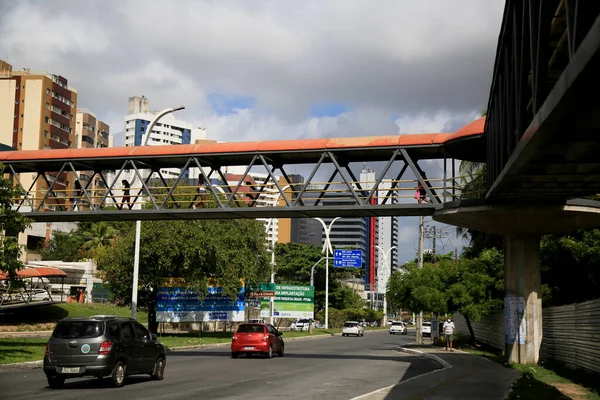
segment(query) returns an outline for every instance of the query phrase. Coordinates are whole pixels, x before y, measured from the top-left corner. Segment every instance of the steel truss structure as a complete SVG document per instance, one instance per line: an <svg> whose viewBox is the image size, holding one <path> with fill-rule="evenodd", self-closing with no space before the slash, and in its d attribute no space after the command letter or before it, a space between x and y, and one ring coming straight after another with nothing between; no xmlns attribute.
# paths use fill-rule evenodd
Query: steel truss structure
<svg viewBox="0 0 600 400"><path fill-rule="evenodd" d="M178 154L159 157L137 156L94 158L66 158L58 160L20 161L4 160L5 172L10 174L23 193L15 202L15 208L36 221L44 222L63 221L199 219L240 218L289 218L343 216L406 216L429 215L443 206L444 202L456 199L460 193L454 168L455 162L451 162L452 176L447 175L445 150L439 144L417 147L402 147L379 149L362 149L310 150L294 154L282 151L248 152L225 154ZM444 160L444 178L427 179L419 163L425 157ZM372 182L360 182L352 168L367 162L379 162L383 167ZM299 165L311 170L303 183L289 174L289 167ZM134 176L134 183L128 188L116 186L126 171ZM247 165L242 175L233 175L227 172L227 166ZM56 176L69 183L69 189L61 191L55 188ZM177 178L166 179L163 168L179 170ZM332 171L325 182L316 182L315 176ZM28 173L33 178L27 187L22 185L24 174ZM98 177L102 184L99 188L91 188L90 183ZM81 179L82 173L93 173L87 183ZM258 169L262 169L262 178L256 178ZM199 176L196 180L188 177L193 173ZM420 186L422 195L415 196Z"/></svg>
<svg viewBox="0 0 600 400"><path fill-rule="evenodd" d="M487 181L490 188L487 199L497 201L529 201L533 202L560 201L573 197L586 196L600 192L600 165L598 155L600 144L598 137L600 102L597 96L589 96L600 91L600 2L585 0L507 0L498 45L491 91L488 104L485 132L487 143Z"/></svg>

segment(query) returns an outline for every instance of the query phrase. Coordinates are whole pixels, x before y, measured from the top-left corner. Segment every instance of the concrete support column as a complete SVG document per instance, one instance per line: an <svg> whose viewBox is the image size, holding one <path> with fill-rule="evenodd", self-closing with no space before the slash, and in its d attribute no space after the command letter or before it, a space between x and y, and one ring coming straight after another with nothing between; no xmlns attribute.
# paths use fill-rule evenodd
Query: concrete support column
<svg viewBox="0 0 600 400"><path fill-rule="evenodd" d="M523 364L537 364L539 360L540 350L542 339L542 307L540 253L540 236L505 236L504 242L505 258L505 308L504 312L505 318L505 343L508 362Z"/></svg>

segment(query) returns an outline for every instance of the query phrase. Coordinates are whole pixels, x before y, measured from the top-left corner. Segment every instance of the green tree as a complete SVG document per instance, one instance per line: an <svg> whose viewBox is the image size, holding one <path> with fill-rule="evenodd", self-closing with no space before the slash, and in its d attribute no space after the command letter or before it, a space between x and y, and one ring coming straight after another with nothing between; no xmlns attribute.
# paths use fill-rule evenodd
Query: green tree
<svg viewBox="0 0 600 400"><path fill-rule="evenodd" d="M447 277L447 291L449 298L448 310L459 312L464 316L469 331L471 344L475 343L476 338L471 322L480 320L484 316L490 315L502 307L504 295L504 271L503 254L495 248L483 250L478 258L464 258L456 262L446 262L439 267L452 271Z"/></svg>
<svg viewBox="0 0 600 400"><path fill-rule="evenodd" d="M103 246L110 246L119 233L117 229L116 229L106 222L97 222L92 224L89 230L83 231L81 234L84 241L81 247L85 250L92 251L97 248Z"/></svg>
<svg viewBox="0 0 600 400"><path fill-rule="evenodd" d="M598 266L600 262L600 229L591 229L587 230L580 230L563 235L548 235L543 237L541 241L541 249L542 279L545 306L570 304L598 298L600 291L600 270Z"/></svg>
<svg viewBox="0 0 600 400"><path fill-rule="evenodd" d="M438 268L438 264L425 263L421 269L416 263L412 262L404 265L403 270L393 272L389 280L386 294L389 307L393 310L405 309L416 310L444 312L448 312L448 303L449 299L445 289L447 282L445 275L446 270Z"/></svg>
<svg viewBox="0 0 600 400"><path fill-rule="evenodd" d="M0 231L3 235L0 241L0 272L7 273L10 280L14 280L17 275L17 271L23 268L23 264L20 260L21 252L21 247L18 242L18 234L22 232L30 226L29 220L18 211L13 209L14 199L20 197L22 193L2 172L0 179L0 206L2 217L0 221ZM4 167L0 163L0 171L4 172Z"/></svg>
<svg viewBox="0 0 600 400"><path fill-rule="evenodd" d="M47 245L41 249L40 254L43 260L58 260L68 262L78 261L86 256L81 249L84 242L84 238L76 232L55 232Z"/></svg>
<svg viewBox="0 0 600 400"><path fill-rule="evenodd" d="M482 252L477 258L463 258L457 261L445 259L435 264L425 263L421 269L414 263L408 263L403 271L395 271L390 279L387 290L388 302L392 310L398 310L404 308L442 313L447 312L460 312L466 319L472 343L476 338L470 322L475 321L498 310L502 305L504 295L503 276L503 254L494 248Z"/></svg>
<svg viewBox="0 0 600 400"><path fill-rule="evenodd" d="M169 277L182 278L186 280L188 287L198 289L205 294L210 280L222 287L231 298L235 298L242 285L241 278L248 282L264 282L269 276L270 268L264 243L264 227L260 222L253 220L221 220L215 221L203 220L201 221L149 221L142 224L141 237L138 305L148 309L150 329L156 332L156 289L161 286L163 279ZM98 260L105 281L109 289L125 304L131 304L131 292L135 231L130 231L121 236L110 251L103 251Z"/></svg>

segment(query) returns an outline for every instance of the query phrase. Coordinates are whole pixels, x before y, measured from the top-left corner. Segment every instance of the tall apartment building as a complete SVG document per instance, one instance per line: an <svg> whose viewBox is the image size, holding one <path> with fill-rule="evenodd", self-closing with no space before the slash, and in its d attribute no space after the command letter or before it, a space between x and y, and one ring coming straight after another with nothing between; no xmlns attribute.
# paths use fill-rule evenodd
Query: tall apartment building
<svg viewBox="0 0 600 400"><path fill-rule="evenodd" d="M76 120L75 139L77 148L99 148L112 147L113 143L113 139L110 135L110 128L108 124L98 119L94 113L88 110L77 109ZM99 176L94 176L93 171L81 171L79 177L82 185L88 188L93 201L98 204L103 195L98 190L103 190L106 186ZM88 182L94 177L93 183Z"/></svg>
<svg viewBox="0 0 600 400"><path fill-rule="evenodd" d="M0 62L0 143L10 146L19 150L29 150L62 149L75 147L75 120L77 100L77 91L69 86L66 78L58 75L47 73L35 73L27 69L20 71L13 70L11 65L5 62ZM69 185L65 174L58 176L52 175L47 178L54 183L54 190L58 197L57 199L51 198L46 201L47 208L64 207ZM33 182L34 174L21 174L20 179L24 187L28 188ZM46 182L37 182L35 187L31 189L36 191L34 198L39 200L41 191L47 187Z"/></svg>
<svg viewBox="0 0 600 400"><path fill-rule="evenodd" d="M192 124L179 120L172 114L166 114L153 126L147 146L190 144L194 141L206 139L206 130L202 128L193 128ZM143 96L134 96L129 98L127 114L124 118L125 147L141 146L145 145L145 133L147 128L159 112L150 110L148 97ZM124 195L126 186L132 188L132 193L136 193L142 185L133 170L127 170L119 176L119 181L114 183L115 194ZM182 171L176 168L164 168L159 171L165 179L176 179ZM141 208L141 204L145 199L141 197L136 204L129 204L130 208L137 209ZM108 179L111 186L116 174L110 173ZM186 173L183 180L188 181L190 175ZM142 176L143 180L148 176Z"/></svg>
<svg viewBox="0 0 600 400"><path fill-rule="evenodd" d="M17 71L8 63L0 60L0 144L5 145L17 150L46 150L72 148L76 146L75 134L76 120L77 91L69 86L66 78L46 72L33 72L28 69ZM22 261L36 260L40 257L34 252L28 251L36 248L49 239L54 231L69 231L75 228L76 224L68 223L33 223L31 227L19 235L19 242L24 248L22 255ZM53 189L59 198L50 197L45 203L46 209L68 207L68 198L72 190L72 182L68 181L66 175L48 174L48 180L54 183ZM29 196L34 199L34 205L37 206L47 188L47 183L40 178L32 188ZM33 184L35 173L18 175L23 186L26 190Z"/></svg>

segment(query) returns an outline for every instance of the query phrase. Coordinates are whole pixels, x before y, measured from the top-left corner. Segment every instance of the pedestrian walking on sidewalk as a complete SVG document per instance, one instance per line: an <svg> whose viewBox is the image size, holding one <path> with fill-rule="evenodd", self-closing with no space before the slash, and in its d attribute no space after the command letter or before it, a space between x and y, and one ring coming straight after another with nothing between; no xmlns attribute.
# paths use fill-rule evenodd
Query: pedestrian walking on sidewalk
<svg viewBox="0 0 600 400"><path fill-rule="evenodd" d="M443 323L444 338L445 336L446 345L445 349L448 350L448 344L450 348L450 351L453 351L453 336L455 332L455 326L450 317L449 317L447 321Z"/></svg>

